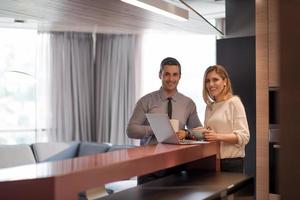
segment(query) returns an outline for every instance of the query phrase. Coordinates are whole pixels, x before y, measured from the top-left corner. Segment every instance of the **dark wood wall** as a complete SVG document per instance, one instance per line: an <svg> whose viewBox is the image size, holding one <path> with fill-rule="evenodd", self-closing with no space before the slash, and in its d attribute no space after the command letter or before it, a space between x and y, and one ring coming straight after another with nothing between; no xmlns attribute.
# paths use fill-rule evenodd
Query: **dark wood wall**
<svg viewBox="0 0 300 200"><path fill-rule="evenodd" d="M285 200L300 199L300 192L299 188L300 182L300 161L299 157L300 147L300 119L299 115L300 111L300 53L299 49L300 43L300 19L299 15L300 7L300 1L296 0L292 1L281 1L279 3L279 14L280 18L279 22L280 32L280 103L279 101L280 112L279 117L281 134L280 141L281 148L280 149L280 174L279 187L281 198Z"/></svg>
<svg viewBox="0 0 300 200"><path fill-rule="evenodd" d="M226 0L226 19L225 24L226 24L225 28L226 28L225 36L226 38L231 37L241 37L254 36L255 34L255 1L253 0Z"/></svg>
<svg viewBox="0 0 300 200"><path fill-rule="evenodd" d="M255 175L256 159L256 101L255 68L255 36L248 37L230 38L217 40L217 63L223 65L227 69L232 82L234 94L238 95L241 99L245 107L246 112L250 131L250 142L246 147L245 170L246 174Z"/></svg>

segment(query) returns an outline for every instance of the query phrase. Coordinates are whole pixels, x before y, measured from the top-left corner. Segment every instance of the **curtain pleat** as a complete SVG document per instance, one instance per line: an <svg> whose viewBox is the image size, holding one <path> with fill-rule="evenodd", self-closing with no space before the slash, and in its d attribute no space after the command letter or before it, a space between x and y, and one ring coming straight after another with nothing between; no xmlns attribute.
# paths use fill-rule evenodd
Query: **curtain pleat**
<svg viewBox="0 0 300 200"><path fill-rule="evenodd" d="M104 141L116 144L128 144L133 142L126 136L126 127L135 104L135 68L140 66L139 64L140 58L136 55L140 55L136 53L140 51L140 36L136 35L119 35L97 34L96 37L96 57L95 72L97 80L95 93L96 95L96 110L98 111L96 117L96 133L97 141L102 142Z"/></svg>
<svg viewBox="0 0 300 200"><path fill-rule="evenodd" d="M71 141L75 140L86 141L109 142L115 144L131 144L133 140L129 140L126 134L126 127L135 104L136 98L136 88L135 84L137 69L140 65L140 49L141 39L139 35L130 35L96 34L96 41L95 52L93 52L93 35L89 33L59 32L52 32L48 33L39 33L44 37L49 38L49 49L49 65L45 65L49 74L49 96L49 110L47 130L49 141Z"/></svg>
<svg viewBox="0 0 300 200"><path fill-rule="evenodd" d="M92 141L93 107L93 87L91 77L93 73L92 57L93 53L93 43L92 34L88 33L78 33L66 32L62 33L58 32L50 33L50 83L51 87L50 91L51 105L51 120L49 138L55 141L70 141L75 140L88 141Z"/></svg>

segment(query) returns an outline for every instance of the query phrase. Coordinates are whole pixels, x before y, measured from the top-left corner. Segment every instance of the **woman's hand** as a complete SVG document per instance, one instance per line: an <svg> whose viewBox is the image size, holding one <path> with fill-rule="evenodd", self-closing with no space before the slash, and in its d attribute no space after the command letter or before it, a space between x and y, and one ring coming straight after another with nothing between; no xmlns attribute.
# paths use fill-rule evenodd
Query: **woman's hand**
<svg viewBox="0 0 300 200"><path fill-rule="evenodd" d="M232 133L225 134L221 133L216 133L216 132L212 130L208 127L207 129L208 130L203 133L204 137L204 140L211 142L216 141L221 141L233 144L237 144L238 142L238 138L236 134Z"/></svg>
<svg viewBox="0 0 300 200"><path fill-rule="evenodd" d="M177 135L180 140L181 140L185 139L187 135L186 131L182 130L178 130L180 131L176 132Z"/></svg>
<svg viewBox="0 0 300 200"><path fill-rule="evenodd" d="M203 127L197 127L192 129L193 130L203 132L207 131L209 130Z"/></svg>
<svg viewBox="0 0 300 200"><path fill-rule="evenodd" d="M204 139L205 141L209 141L210 142L215 141L219 141L219 134L216 133L212 130L207 130L203 133Z"/></svg>

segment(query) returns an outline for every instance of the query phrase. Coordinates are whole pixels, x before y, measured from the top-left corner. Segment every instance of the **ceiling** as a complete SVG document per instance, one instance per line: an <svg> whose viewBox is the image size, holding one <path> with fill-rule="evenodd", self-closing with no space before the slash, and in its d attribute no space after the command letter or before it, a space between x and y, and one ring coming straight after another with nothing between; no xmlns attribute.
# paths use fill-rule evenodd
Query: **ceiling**
<svg viewBox="0 0 300 200"><path fill-rule="evenodd" d="M220 32L200 16L199 13L209 19L222 17L225 12L225 5L224 1L203 0L185 0L185 2L193 7L198 13L198 14L189 8L189 20L184 22L179 21L162 16L140 8L130 5L119 0L0 0L0 25L8 27L37 27L41 30L66 31L102 32L121 33L133 33L140 32L151 29L166 31L182 31L205 34L216 34L220 35ZM164 0L171 3L178 4L188 10L188 8L176 0Z"/></svg>
<svg viewBox="0 0 300 200"><path fill-rule="evenodd" d="M190 5L199 13L207 19L214 19L221 18L225 18L225 0L185 0L186 3Z"/></svg>

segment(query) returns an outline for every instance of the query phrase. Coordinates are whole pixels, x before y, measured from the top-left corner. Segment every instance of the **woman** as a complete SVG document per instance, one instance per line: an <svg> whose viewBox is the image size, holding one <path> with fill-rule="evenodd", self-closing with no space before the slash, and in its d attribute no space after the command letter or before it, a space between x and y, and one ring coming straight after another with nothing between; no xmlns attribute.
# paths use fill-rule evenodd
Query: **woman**
<svg viewBox="0 0 300 200"><path fill-rule="evenodd" d="M204 132L204 139L207 141L213 141L220 142L221 171L239 172L243 172L244 167L243 164L243 160L245 156L245 146L249 141L250 137L246 114L244 107L239 97L233 95L230 79L227 72L223 66L219 65L215 65L207 68L204 75L203 84L203 98L207 105L206 107L204 124L207 131Z"/></svg>

